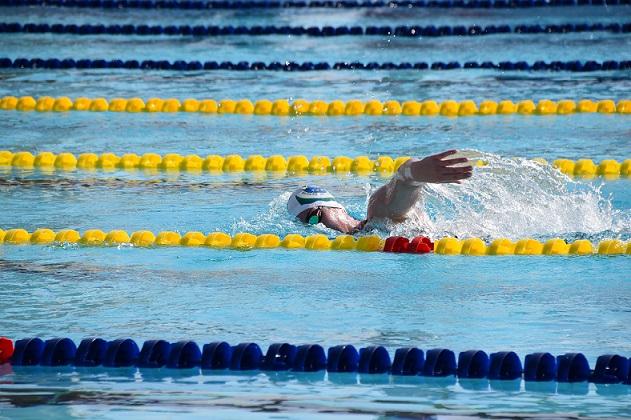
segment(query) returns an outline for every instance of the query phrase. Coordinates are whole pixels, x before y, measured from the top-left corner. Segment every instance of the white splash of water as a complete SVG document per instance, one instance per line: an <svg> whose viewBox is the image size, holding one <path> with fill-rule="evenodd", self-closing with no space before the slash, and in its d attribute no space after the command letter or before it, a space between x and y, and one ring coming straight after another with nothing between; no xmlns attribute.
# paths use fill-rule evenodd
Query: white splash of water
<svg viewBox="0 0 631 420"><path fill-rule="evenodd" d="M284 192L269 203L267 211L257 216L252 220L246 220L241 218L231 225L231 229L233 233L240 232L249 232L258 234L265 233L270 233L287 231L289 227L287 208L287 202L291 194L290 192Z"/></svg>
<svg viewBox="0 0 631 420"><path fill-rule="evenodd" d="M488 162L487 166L475 168L473 177L460 184L426 184L423 198L405 223L369 224L369 229L380 236L397 235L410 237L423 234L435 238L451 235L459 237L481 237L487 239L506 237L513 239L532 237L543 239L558 236L570 239L577 238L627 237L631 232L631 212L614 209L610 198L604 197L599 184L570 179L551 166L520 158L504 158L496 155L474 151L466 151L462 153L472 159L481 159ZM266 211L251 220L240 219L231 225L233 232L242 231L285 234L291 232L305 234L322 233L333 236L338 233L321 225L307 226L291 218L285 209L290 193L285 191L273 200ZM347 209L356 215L365 215L368 198L382 183L377 181L374 185L366 184L364 197L348 204Z"/></svg>
<svg viewBox="0 0 631 420"><path fill-rule="evenodd" d="M465 153L474 158L479 158L488 162L487 166L475 168L474 176L460 185L450 184L428 184L425 188L424 202L418 204L420 214L401 225L392 227L392 234L426 233L433 237L452 235L460 237L510 238L563 236L567 237L594 236L604 232L618 232L631 224L629 218L613 208L611 200L603 197L600 187L595 184L572 180L551 166L520 158L503 158L496 155L472 151Z"/></svg>

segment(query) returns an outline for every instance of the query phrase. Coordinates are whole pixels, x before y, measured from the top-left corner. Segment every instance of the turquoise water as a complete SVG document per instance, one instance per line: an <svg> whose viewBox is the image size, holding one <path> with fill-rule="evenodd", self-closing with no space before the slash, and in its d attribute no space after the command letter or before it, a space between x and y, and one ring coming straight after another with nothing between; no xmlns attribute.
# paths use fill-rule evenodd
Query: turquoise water
<svg viewBox="0 0 631 420"><path fill-rule="evenodd" d="M275 342L370 345L383 345L392 353L397 347L514 350L522 357L536 351L585 353L592 367L598 355L614 352L630 357L631 293L629 257L456 257L273 250L243 252L188 248L153 249L58 246L0 246L0 334L11 338L68 336L77 342L85 337L182 340L256 342L264 348ZM381 227L375 234L416 234L549 239L631 239L631 181L571 180L548 168L515 157L622 159L631 157L631 120L621 115L522 116L406 118L402 117L311 118L93 113L44 114L1 111L0 149L38 151L228 154L423 155L454 147L491 162L461 186L432 186L419 205L427 217L401 225ZM629 385L547 384L372 375L105 369L10 368L0 365L0 417L134 417L186 415L190 417L336 417L343 414L365 417L468 417L548 415L554 417L629 417ZM334 233L320 227L306 227L290 219L284 208L288 193L305 182L317 182L332 191L358 217L364 216L367 194L385 181L377 177L331 177L276 178L269 175L148 174L141 172L46 172L6 170L0 172L0 227L151 230L189 230L288 234ZM399 99L628 99L631 81L629 71L581 75L561 73L501 73L493 71L276 73L4 70L0 73L0 95L214 98ZM217 60L373 61L630 59L630 36L604 33L560 35L508 35L473 38L405 39L346 37L330 39L267 37L247 38L87 37L1 33L0 56ZM3 21L85 23L362 25L381 24L470 24L588 22L628 22L630 7L517 10L321 11L282 10L262 13L2 8Z"/></svg>

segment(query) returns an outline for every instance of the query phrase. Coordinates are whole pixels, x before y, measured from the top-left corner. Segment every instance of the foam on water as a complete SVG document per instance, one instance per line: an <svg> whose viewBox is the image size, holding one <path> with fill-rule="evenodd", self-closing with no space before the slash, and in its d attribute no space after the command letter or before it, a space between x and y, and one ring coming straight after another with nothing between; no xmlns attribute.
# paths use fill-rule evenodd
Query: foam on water
<svg viewBox="0 0 631 420"><path fill-rule="evenodd" d="M511 239L530 237L545 239L558 236L571 240L578 238L600 239L604 237L619 237L627 240L631 233L631 212L614 209L611 198L604 196L601 190L602 184L571 179L551 166L520 158L507 158L492 154L469 150L461 153L472 159L481 159L489 163L485 166L475 168L474 176L461 184L427 184L422 199L404 224L371 224L372 232L384 236L392 235L413 236L421 234L436 238L448 235L464 238L473 236L488 239L507 237ZM286 210L286 202L291 192L283 192L270 203L267 211L251 220L240 219L232 225L233 231L272 232L283 234L287 232L337 234L322 225L310 227L291 219ZM382 183L376 182L365 186L365 196L348 204L348 211L359 217L365 216L368 198Z"/></svg>
<svg viewBox="0 0 631 420"><path fill-rule="evenodd" d="M478 158L488 162L487 166L476 168L473 177L460 185L448 184L428 184L425 188L424 203L418 203L419 213L404 224L392 227L391 233L396 234L426 233L433 237L448 235L463 237L474 236L488 238L507 237L513 239L526 237L549 238L554 234L570 239L579 237L598 238L605 236L628 236L631 220L630 215L614 209L610 198L603 196L601 189L602 184L571 179L551 166L520 158L504 158L493 154L468 151L467 155L474 159Z"/></svg>

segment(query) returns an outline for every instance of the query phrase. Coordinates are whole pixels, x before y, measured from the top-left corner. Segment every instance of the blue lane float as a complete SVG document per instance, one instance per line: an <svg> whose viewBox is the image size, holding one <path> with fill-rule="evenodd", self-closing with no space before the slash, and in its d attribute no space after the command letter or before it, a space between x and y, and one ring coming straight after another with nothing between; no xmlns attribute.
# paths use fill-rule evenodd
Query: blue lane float
<svg viewBox="0 0 631 420"><path fill-rule="evenodd" d="M263 370L274 371L283 371L291 369L294 363L297 353L297 347L288 343L278 343L270 346L263 360L262 367Z"/></svg>
<svg viewBox="0 0 631 420"><path fill-rule="evenodd" d="M169 361L171 350L171 344L164 340L147 340L143 345L139 355L138 363L138 367L143 368L159 368L165 366Z"/></svg>
<svg viewBox="0 0 631 420"><path fill-rule="evenodd" d="M201 363L201 369L218 370L230 368L230 364L233 352L233 348L226 342L212 342L214 343L205 344L203 347Z"/></svg>
<svg viewBox="0 0 631 420"><path fill-rule="evenodd" d="M597 360L596 366L590 377L591 382L606 384L615 383L625 383L629 384L631 380L630 364L628 358L618 355L613 355L602 355Z"/></svg>
<svg viewBox="0 0 631 420"><path fill-rule="evenodd" d="M137 366L140 351L136 343L130 339L118 339L110 342L107 347L103 362L103 366L108 367L128 367Z"/></svg>
<svg viewBox="0 0 631 420"><path fill-rule="evenodd" d="M144 25L125 25L79 24L14 23L0 23L0 33L46 33L57 34L90 35L189 36L198 37L239 36L285 35L319 37L356 36L380 36L413 37L478 36L500 34L558 34L592 32L631 33L631 23L576 23L541 25L536 24L504 25L436 26L432 25L422 26L344 26L332 27L276 26L272 25L264 26L199 26L182 25L178 26Z"/></svg>
<svg viewBox="0 0 631 420"><path fill-rule="evenodd" d="M122 9L120 8L149 9L219 10L224 9L232 10L249 9L309 9L326 8L345 9L368 8L408 9L429 8L506 9L542 7L599 6L629 5L631 0L394 0L390 1L368 0L336 0L310 1L290 0L286 1L262 0L246 0L242 1L234 0L205 1L191 0L0 0L0 6L9 7L36 6L47 7L89 8Z"/></svg>
<svg viewBox="0 0 631 420"><path fill-rule="evenodd" d="M234 347L230 364L230 370L256 370L260 369L263 359L261 348L255 343L241 343Z"/></svg>
<svg viewBox="0 0 631 420"><path fill-rule="evenodd" d="M490 365L489 356L484 351L478 350L470 350L459 353L457 368L457 376L461 378L479 379L488 377Z"/></svg>
<svg viewBox="0 0 631 420"><path fill-rule="evenodd" d="M63 366L154 369L158 368L247 371L258 370L262 371L329 372L372 374L386 374L398 376L456 377L464 379L482 379L511 381L522 379L527 382L591 382L599 384L631 384L631 362L627 357L617 354L608 354L599 356L593 371L583 353L567 353L556 357L546 352L527 354L523 363L515 352L507 351L488 354L481 350L471 350L460 352L457 358L452 350L440 348L425 351L414 347L396 349L393 361L384 346L369 346L358 349L350 344L334 346L326 350L318 344L295 345L288 343L277 343L270 345L264 354L259 344L247 342L232 346L226 342L212 342L201 347L194 341L182 341L171 343L165 340L148 340L140 347L130 338L109 341L99 338L86 338L77 346L70 338L56 338L45 340L38 338L25 338L15 342L12 356L8 362L15 366Z"/></svg>
<svg viewBox="0 0 631 420"><path fill-rule="evenodd" d="M41 365L42 361L42 357L44 349L44 342L38 338L26 338L28 339L16 340L15 347L11 361L12 365L29 366Z"/></svg>
<svg viewBox="0 0 631 420"><path fill-rule="evenodd" d="M541 382L552 381L557 377L557 372L558 372L556 359L549 353L534 353L526 356L524 366L524 379L528 381L537 381Z"/></svg>
<svg viewBox="0 0 631 420"><path fill-rule="evenodd" d="M87 338L82 340L76 352L74 365L81 367L93 367L102 365L105 359L105 355L108 349L109 345L107 341L100 338Z"/></svg>
<svg viewBox="0 0 631 420"><path fill-rule="evenodd" d="M65 366L73 364L74 360L75 360L77 347L73 341L67 338L57 338L46 340L42 355L41 365L46 366Z"/></svg>
<svg viewBox="0 0 631 420"><path fill-rule="evenodd" d="M317 344L311 345L310 344L298 346L294 363L291 370L301 372L318 372L326 369L327 363L326 353L323 347Z"/></svg>
<svg viewBox="0 0 631 420"><path fill-rule="evenodd" d="M537 61L530 63L523 61L512 62L508 61L496 62L487 61L481 62L472 61L461 63L456 61L446 62L404 62L400 63L386 62L382 63L372 62L365 63L359 62L337 62L332 64L325 62L272 62L268 63L243 61L237 62L223 61L225 62L210 61L204 62L179 60L171 62L167 60L131 60L77 59L67 58L63 59L19 58L13 59L5 57L0 59L0 69L116 69L139 70L196 71L274 71L295 72L357 70L377 71L382 70L392 71L396 70L421 71L434 70L439 71L461 69L512 71L590 72L599 71L620 71L631 70L631 60L610 60L599 62L591 60L583 61L553 61L549 62Z"/></svg>
<svg viewBox="0 0 631 420"><path fill-rule="evenodd" d="M359 352L359 358L358 371L359 373L378 374L382 374L391 372L391 362L389 354L383 346L368 346L370 347L361 348Z"/></svg>
<svg viewBox="0 0 631 420"><path fill-rule="evenodd" d="M508 352L499 352L490 354L490 359L488 378L494 380L514 380L522 377L522 365L520 360L515 352L510 351Z"/></svg>
<svg viewBox="0 0 631 420"><path fill-rule="evenodd" d="M457 365L455 355L453 351L446 349L442 349L441 348L428 350L426 354L425 362L422 373L425 376L443 377L455 375L457 372Z"/></svg>
<svg viewBox="0 0 631 420"><path fill-rule="evenodd" d="M353 345L338 345L328 349L327 365L326 370L329 372L357 372L359 361L359 354Z"/></svg>
<svg viewBox="0 0 631 420"><path fill-rule="evenodd" d="M564 355L557 356L557 381L562 382L567 382L571 383L576 382L583 382L588 380L590 375L590 369L589 364L585 356L581 353L567 353Z"/></svg>
<svg viewBox="0 0 631 420"><path fill-rule="evenodd" d="M395 351L395 355L390 372L394 375L410 376L419 375L422 373L425 361L424 358L424 354L422 350L414 347L408 348L400 348Z"/></svg>
<svg viewBox="0 0 631 420"><path fill-rule="evenodd" d="M198 367L201 365L202 355L198 345L193 341L180 341L172 345L167 364L167 367L173 369L188 369Z"/></svg>

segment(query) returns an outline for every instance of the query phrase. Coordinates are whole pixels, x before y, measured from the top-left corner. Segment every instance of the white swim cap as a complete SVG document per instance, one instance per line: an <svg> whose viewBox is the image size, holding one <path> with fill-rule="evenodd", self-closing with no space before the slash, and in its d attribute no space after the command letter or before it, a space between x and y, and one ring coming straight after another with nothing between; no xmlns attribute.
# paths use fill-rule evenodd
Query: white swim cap
<svg viewBox="0 0 631 420"><path fill-rule="evenodd" d="M289 213L296 217L305 210L317 207L325 207L340 208L344 209L344 206L337 202L329 192L323 188L314 185L304 186L293 192L288 201L287 206Z"/></svg>

